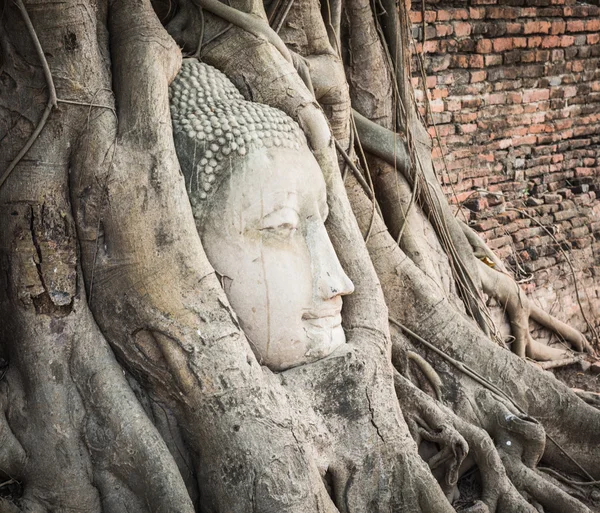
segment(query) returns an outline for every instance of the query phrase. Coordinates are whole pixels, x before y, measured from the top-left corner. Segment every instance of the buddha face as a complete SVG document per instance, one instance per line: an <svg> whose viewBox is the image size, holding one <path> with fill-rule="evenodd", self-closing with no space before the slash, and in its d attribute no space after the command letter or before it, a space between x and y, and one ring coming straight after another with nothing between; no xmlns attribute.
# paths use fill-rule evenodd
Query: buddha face
<svg viewBox="0 0 600 513"><path fill-rule="evenodd" d="M346 341L341 322L342 296L353 292L353 285L342 269L323 224L328 214L324 179L315 158L306 146L299 150L278 148L251 150L246 157L235 161L235 172L225 179L212 198L200 230L203 246L214 269L221 275L225 291L260 363L276 372L326 357Z"/></svg>

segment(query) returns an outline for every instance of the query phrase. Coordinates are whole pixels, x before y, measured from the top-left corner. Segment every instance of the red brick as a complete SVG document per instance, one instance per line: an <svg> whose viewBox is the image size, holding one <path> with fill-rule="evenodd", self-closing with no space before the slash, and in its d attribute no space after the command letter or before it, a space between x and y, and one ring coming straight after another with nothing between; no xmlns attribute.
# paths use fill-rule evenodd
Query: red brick
<svg viewBox="0 0 600 513"><path fill-rule="evenodd" d="M577 94L577 87L575 86L568 86L563 89L563 97L566 98L575 97Z"/></svg>
<svg viewBox="0 0 600 513"><path fill-rule="evenodd" d="M437 13L437 21L440 22L445 21L449 21L451 18L450 12L446 10L439 10Z"/></svg>
<svg viewBox="0 0 600 513"><path fill-rule="evenodd" d="M452 25L448 24L437 24L435 28L436 32L436 37L441 38L447 37L448 36L452 34L453 30L453 29Z"/></svg>
<svg viewBox="0 0 600 513"><path fill-rule="evenodd" d="M438 49L438 43L440 43L436 40L426 40L425 44L423 49L425 53L436 53Z"/></svg>
<svg viewBox="0 0 600 513"><path fill-rule="evenodd" d="M600 19L595 19L591 20L587 20L585 23L585 31L590 32L595 32L600 31Z"/></svg>
<svg viewBox="0 0 600 513"><path fill-rule="evenodd" d="M506 101L506 95L503 93L493 93L495 94L490 94L485 97L486 104L489 105L493 105L504 104Z"/></svg>
<svg viewBox="0 0 600 513"><path fill-rule="evenodd" d="M494 51L498 53L514 49L513 48L513 39L511 38L498 38L493 40L493 45Z"/></svg>
<svg viewBox="0 0 600 513"><path fill-rule="evenodd" d="M454 135L456 131L454 125L448 124L442 125L437 125L437 132L440 137L445 137L449 135ZM429 127L428 131L432 137L436 137L436 131L435 133L436 127L431 126L433 127Z"/></svg>
<svg viewBox="0 0 600 513"><path fill-rule="evenodd" d="M573 45L575 41L575 37L568 35L565 35L561 36L560 46L564 48L564 47L568 47Z"/></svg>
<svg viewBox="0 0 600 513"><path fill-rule="evenodd" d="M422 15L420 11L411 11L410 14L410 19L413 24L421 23L422 21Z"/></svg>
<svg viewBox="0 0 600 513"><path fill-rule="evenodd" d="M436 100L434 100L430 102L430 107L432 112L437 113L443 112L444 110L444 102L440 99Z"/></svg>
<svg viewBox="0 0 600 513"><path fill-rule="evenodd" d="M475 71L471 72L470 78L470 82L473 83L484 82L487 77L487 72L483 70L479 70L481 71Z"/></svg>
<svg viewBox="0 0 600 513"><path fill-rule="evenodd" d="M567 22L567 31L570 32L580 32L585 30L584 25L584 21L582 20L571 20Z"/></svg>
<svg viewBox="0 0 600 513"><path fill-rule="evenodd" d="M535 48L539 47L542 43L542 37L538 36L534 36L536 37L529 37L528 40L528 47L531 48Z"/></svg>
<svg viewBox="0 0 600 513"><path fill-rule="evenodd" d="M534 33L548 34L550 31L551 23L547 21L529 21L524 24L524 34L536 34Z"/></svg>
<svg viewBox="0 0 600 513"><path fill-rule="evenodd" d="M563 34L565 31L566 25L565 21L553 21L551 25L551 28L550 33L554 35L559 34Z"/></svg>
<svg viewBox="0 0 600 513"><path fill-rule="evenodd" d="M514 48L527 48L527 38L523 37L516 37L514 38L513 39L513 44Z"/></svg>
<svg viewBox="0 0 600 513"><path fill-rule="evenodd" d="M469 56L465 55L453 55L451 58L451 67L458 68L468 68L469 66Z"/></svg>
<svg viewBox="0 0 600 513"><path fill-rule="evenodd" d="M560 37L556 36L545 36L542 40L542 48L549 48L556 47L561 45L562 37L571 37L569 36L564 36Z"/></svg>
<svg viewBox="0 0 600 513"><path fill-rule="evenodd" d="M492 40L488 39L482 39L477 42L476 49L476 53L487 54L492 53L493 49Z"/></svg>
<svg viewBox="0 0 600 513"><path fill-rule="evenodd" d="M471 124L462 124L458 126L458 129L461 134L469 134L474 133L478 130L477 124L473 123Z"/></svg>
<svg viewBox="0 0 600 513"><path fill-rule="evenodd" d="M437 17L437 12L435 11L426 11L425 14L425 19L426 23L433 23L436 21Z"/></svg>
<svg viewBox="0 0 600 513"><path fill-rule="evenodd" d="M585 68L585 61L575 61L567 64L570 65L571 72L572 71L576 73L583 72Z"/></svg>
<svg viewBox="0 0 600 513"><path fill-rule="evenodd" d="M467 9L463 8L458 8L450 11L452 20L468 20L469 18L469 12Z"/></svg>
<svg viewBox="0 0 600 513"><path fill-rule="evenodd" d="M427 76L426 81L426 86L428 89L432 89L435 88L438 82L438 77L436 76Z"/></svg>
<svg viewBox="0 0 600 513"><path fill-rule="evenodd" d="M587 37L587 44L594 45L599 43L600 41L600 34L596 33L597 34L588 34Z"/></svg>
<svg viewBox="0 0 600 513"><path fill-rule="evenodd" d="M454 29L454 33L456 37L465 37L470 35L471 33L472 27L471 29L471 24L466 22L455 22L454 24L453 22Z"/></svg>
<svg viewBox="0 0 600 513"><path fill-rule="evenodd" d="M473 54L469 56L469 66L472 68L483 68L484 66L484 59L482 55L479 55Z"/></svg>
<svg viewBox="0 0 600 513"><path fill-rule="evenodd" d="M476 7L478 8L471 7L469 10L469 17L474 20L484 19L485 15L485 9L481 7Z"/></svg>
<svg viewBox="0 0 600 513"><path fill-rule="evenodd" d="M494 54L492 55L486 55L485 58L485 65L486 67L491 66L501 65L502 63L502 57L503 56Z"/></svg>
<svg viewBox="0 0 600 513"><path fill-rule="evenodd" d="M551 92L547 89L530 89L523 91L523 103L531 103L541 101L548 100Z"/></svg>
<svg viewBox="0 0 600 513"><path fill-rule="evenodd" d="M509 22L507 23L506 24L506 30L507 34L518 34L522 33L523 26L521 23L515 22Z"/></svg>
<svg viewBox="0 0 600 513"><path fill-rule="evenodd" d="M518 104L522 103L523 99L523 93L521 92L509 92L507 95L507 102L513 104Z"/></svg>
<svg viewBox="0 0 600 513"><path fill-rule="evenodd" d="M458 100L446 100L445 103L445 110L451 112L459 111L461 108L461 102Z"/></svg>
<svg viewBox="0 0 600 513"><path fill-rule="evenodd" d="M448 89L444 88L434 88L432 92L432 97L433 99L444 98L448 97L449 94Z"/></svg>

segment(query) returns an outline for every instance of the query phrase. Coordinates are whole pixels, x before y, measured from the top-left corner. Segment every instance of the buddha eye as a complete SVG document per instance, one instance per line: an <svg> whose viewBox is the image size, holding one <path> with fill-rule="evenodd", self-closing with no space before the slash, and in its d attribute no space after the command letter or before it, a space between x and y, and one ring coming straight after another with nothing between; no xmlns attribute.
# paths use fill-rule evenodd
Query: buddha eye
<svg viewBox="0 0 600 513"><path fill-rule="evenodd" d="M271 233L277 235L284 237L290 237L296 233L298 228L295 224L289 223L284 223L274 226L268 226L260 229L261 232Z"/></svg>
<svg viewBox="0 0 600 513"><path fill-rule="evenodd" d="M297 231L299 223L299 217L297 212L291 208L285 207L268 214L262 221L262 227L258 229L261 233L268 234L272 234L281 237L292 237Z"/></svg>

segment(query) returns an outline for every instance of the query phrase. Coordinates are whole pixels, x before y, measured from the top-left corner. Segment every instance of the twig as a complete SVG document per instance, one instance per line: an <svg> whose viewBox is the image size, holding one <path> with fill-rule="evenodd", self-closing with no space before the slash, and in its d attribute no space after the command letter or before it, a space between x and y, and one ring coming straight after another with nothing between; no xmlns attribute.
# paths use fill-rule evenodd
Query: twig
<svg viewBox="0 0 600 513"><path fill-rule="evenodd" d="M288 0L284 5L283 9L279 10L281 11L277 13L276 19L273 20L273 28L277 34L279 33L292 6L293 6L294 0Z"/></svg>
<svg viewBox="0 0 600 513"><path fill-rule="evenodd" d="M30 19L22 0L13 0L20 11L28 32L34 44L35 49L42 66L48 88L49 96L46 107L38 124L33 132L23 147L9 165L5 171L0 177L0 188L3 185L13 170L29 150L36 140L43 129L53 108L57 107L57 98L56 91L51 72L36 32Z"/></svg>

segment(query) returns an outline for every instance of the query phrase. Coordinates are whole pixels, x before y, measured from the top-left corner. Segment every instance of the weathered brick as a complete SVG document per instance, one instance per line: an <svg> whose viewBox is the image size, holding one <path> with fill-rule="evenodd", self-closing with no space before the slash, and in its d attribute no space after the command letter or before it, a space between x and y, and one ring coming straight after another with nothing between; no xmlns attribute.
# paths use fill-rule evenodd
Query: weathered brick
<svg viewBox="0 0 600 513"><path fill-rule="evenodd" d="M485 67L501 65L502 63L502 56L500 55L493 54L491 55L486 55L485 58Z"/></svg>
<svg viewBox="0 0 600 513"><path fill-rule="evenodd" d="M542 101L549 99L550 95L550 91L547 89L531 89L523 91L523 103L530 103Z"/></svg>
<svg viewBox="0 0 600 513"><path fill-rule="evenodd" d="M555 35L559 35L564 33L566 29L566 22L562 20L553 20L551 24L550 33L551 34Z"/></svg>
<svg viewBox="0 0 600 513"><path fill-rule="evenodd" d="M572 285L565 279L550 281L563 257L547 233L528 232L536 225L512 212L501 212L507 203L522 207L544 225L557 230L556 236L566 249L585 255L584 265L591 269L590 260L600 253L600 221L589 221L592 213L600 220L600 205L594 188L600 189L600 70L600 8L570 0L473 0L463 12L436 4L440 38L433 24L426 28L428 39L425 45L428 87L436 121L449 168L441 182L452 203L466 201L479 206L469 215L479 223L476 227L501 256L513 257L515 249L531 269L548 269L547 273L537 274L531 285L551 283L559 290ZM503 196L473 200L473 190L503 191ZM441 151L436 144L431 154L442 168ZM571 311L573 303L564 301L565 311ZM416 93L417 102L423 102L422 93ZM421 28L416 26L415 36L419 36ZM596 304L600 311L600 297Z"/></svg>
<svg viewBox="0 0 600 513"><path fill-rule="evenodd" d="M499 53L513 49L514 42L513 44L513 38L498 38L494 39L492 43L494 51Z"/></svg>
<svg viewBox="0 0 600 513"><path fill-rule="evenodd" d="M571 210L566 210L555 212L553 215L555 222L559 222L567 220L577 216L578 214L577 210L575 209L569 209Z"/></svg>
<svg viewBox="0 0 600 513"><path fill-rule="evenodd" d="M483 54L487 54L492 53L493 49L493 47L492 40L488 39L481 39L477 41L476 48L476 52Z"/></svg>
<svg viewBox="0 0 600 513"><path fill-rule="evenodd" d="M463 37L469 36L471 33L472 27L471 29L471 24L467 22L454 22L453 24L454 32L455 36L460 38Z"/></svg>
<svg viewBox="0 0 600 513"><path fill-rule="evenodd" d="M524 29L524 34L548 34L551 29L551 23L548 21L529 21L524 24L523 31Z"/></svg>
<svg viewBox="0 0 600 513"><path fill-rule="evenodd" d="M550 35L551 36L546 36L542 38L541 43L542 48L549 48L556 47L561 45L561 37Z"/></svg>
<svg viewBox="0 0 600 513"><path fill-rule="evenodd" d="M583 20L570 20L567 22L567 26L566 30L569 32L580 32L585 30L585 25Z"/></svg>

